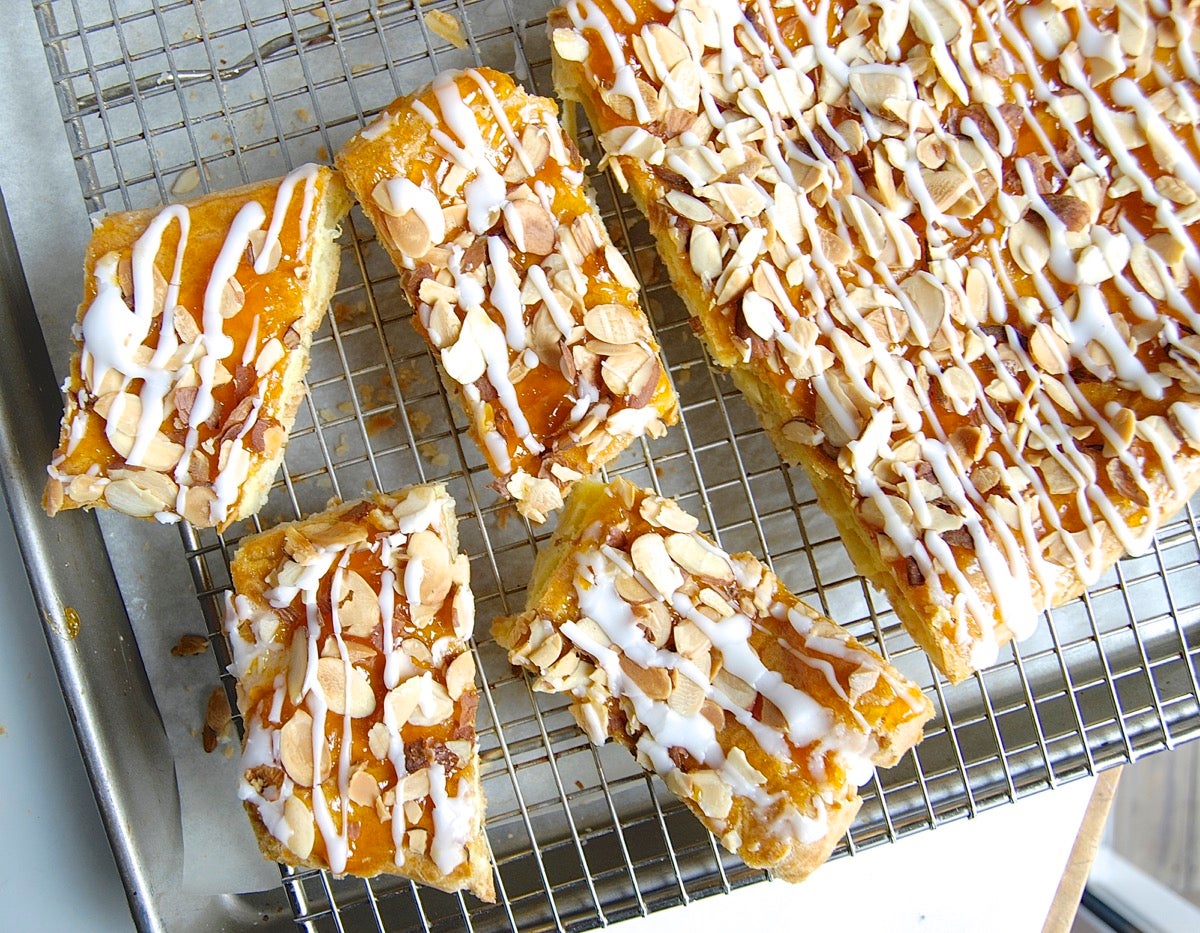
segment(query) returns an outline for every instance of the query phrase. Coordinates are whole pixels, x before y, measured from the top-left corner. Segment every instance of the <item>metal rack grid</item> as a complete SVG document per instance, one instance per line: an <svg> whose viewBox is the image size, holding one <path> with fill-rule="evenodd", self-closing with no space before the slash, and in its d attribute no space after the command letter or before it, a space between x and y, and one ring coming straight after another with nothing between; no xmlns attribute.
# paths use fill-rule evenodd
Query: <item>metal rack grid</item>
<svg viewBox="0 0 1200 933"><path fill-rule="evenodd" d="M479 728L490 841L498 865L496 907L418 888L402 879L337 879L320 872L284 872L283 881L297 917L308 929L585 929L764 879L721 848L661 785L645 776L622 748L590 746L558 697L534 696L486 633L489 619L520 606L535 550L549 531L532 528L488 488L490 476L478 451L462 436L464 418L442 391L430 355L411 327L394 270L357 209L346 225L340 285L330 314L315 341L307 395L290 442L284 474L259 517L223 536L183 529L184 549L214 634L231 551L242 534L320 509L330 499L427 480L444 481L459 504L462 542L471 559L478 614L477 661L484 678ZM932 695L937 712L919 749L863 787L864 808L837 854L854 853L1200 735L1196 658L1200 651L1200 528L1195 503L1161 532L1147 555L1123 561L1082 599L1053 612L1030 640L1006 650L993 668L955 687L939 679L883 600L856 573L801 471L783 467L736 390L703 356L641 218L606 175L593 174L598 201L613 237L631 259L682 403L683 422L664 439L629 450L612 471L677 498L724 547L766 556L784 582L882 653ZM281 173L306 159L325 160L380 107L446 68L482 63L512 72L542 94L552 94L543 0L434 0L428 3L352 0L33 0L84 198L92 211L134 208ZM469 47L456 49L427 30L425 11L450 11L463 24ZM595 164L595 142L582 131L580 149ZM213 638L219 662L228 661L223 640Z"/></svg>

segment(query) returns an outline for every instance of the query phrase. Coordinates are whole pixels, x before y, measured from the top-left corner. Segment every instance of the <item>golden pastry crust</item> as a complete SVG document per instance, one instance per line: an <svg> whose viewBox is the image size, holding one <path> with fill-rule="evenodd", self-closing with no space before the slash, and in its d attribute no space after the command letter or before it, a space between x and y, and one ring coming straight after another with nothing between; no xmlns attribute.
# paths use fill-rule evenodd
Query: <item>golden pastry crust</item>
<svg viewBox="0 0 1200 933"><path fill-rule="evenodd" d="M111 215L100 222L87 249L85 290L77 321L78 348L72 359L59 445L51 464L43 505L51 516L62 509L108 507L134 516L222 529L258 511L276 475L301 398L311 341L335 288L340 261L337 226L350 208L349 194L333 170L309 164L275 181L256 183L172 206Z"/></svg>
<svg viewBox="0 0 1200 933"><path fill-rule="evenodd" d="M1194 15L1096 3L1043 6L932 0L896 5L682 0L667 10L639 1L629 23L609 0L574 0L550 14L555 84L562 96L583 104L615 173L647 215L664 261L714 359L729 370L785 459L803 464L861 572L886 591L904 625L954 682L992 661L1002 643L1031 633L1042 610L1078 595L1126 551L1137 552L1200 486L1200 258L1191 233L1200 214L1200 161L1187 104L1196 91L1175 48L1198 41Z"/></svg>
<svg viewBox="0 0 1200 933"><path fill-rule="evenodd" d="M595 743L612 737L629 748L648 771L654 771L724 845L754 867L766 868L787 881L800 881L827 859L860 808L857 788L876 766L890 766L919 741L933 708L918 687L836 625L786 591L771 571L749 554L727 555L696 530L697 522L674 502L619 480L607 485L585 480L573 491L551 543L538 554L525 613L495 620L492 633L512 662L535 673L534 689L571 694L574 717Z"/></svg>
<svg viewBox="0 0 1200 933"><path fill-rule="evenodd" d="M232 645L239 706L246 724L241 795L265 857L286 864L366 877L395 873L446 891L469 890L484 901L494 902L492 867L483 827L485 802L481 786L475 720L478 698L473 657L468 644L475 618L467 558L459 553L453 502L442 486L428 485L339 506L301 522L289 523L244 540L231 567L234 590L227 599L226 631ZM344 768L340 752L350 749Z"/></svg>
<svg viewBox="0 0 1200 933"><path fill-rule="evenodd" d="M527 94L510 78L487 68L440 75L431 86L395 102L339 152L336 161L396 265L415 313L413 321L440 361L444 380L470 417L471 431L497 478L496 489L514 498L522 514L539 523L558 506L572 482L606 464L644 433L659 437L677 418L677 400L637 297L637 280L612 242L584 186L583 161L560 127L554 102Z"/></svg>

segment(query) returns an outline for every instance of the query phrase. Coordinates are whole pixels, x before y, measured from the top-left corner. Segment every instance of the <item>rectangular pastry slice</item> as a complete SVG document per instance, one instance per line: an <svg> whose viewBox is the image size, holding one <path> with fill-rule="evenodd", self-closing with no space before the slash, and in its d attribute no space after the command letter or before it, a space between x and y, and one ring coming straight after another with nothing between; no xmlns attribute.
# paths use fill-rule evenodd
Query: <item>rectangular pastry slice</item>
<svg viewBox="0 0 1200 933"><path fill-rule="evenodd" d="M515 499L522 514L538 523L562 503L563 492L574 481L609 462L639 436L660 436L677 418L677 401L637 295L637 280L611 240L584 186L584 162L560 127L554 102L527 94L511 78L488 69L440 74L430 87L396 101L340 151L336 161L395 263L415 314L413 320L439 360L448 389L460 399L501 491Z"/></svg>
<svg viewBox="0 0 1200 933"><path fill-rule="evenodd" d="M453 501L441 485L426 485L332 508L324 513L244 539L231 567L234 592L228 596L226 622L245 727L241 795L265 856L286 864L366 877L384 873L398 874L446 891L468 890L490 903L494 898L491 864L483 828L485 800L481 789L475 721L478 702L473 658L468 643L475 621L467 557L459 553Z"/></svg>
<svg viewBox="0 0 1200 933"><path fill-rule="evenodd" d="M799 881L821 864L844 834L862 802L856 788L870 778L874 766L890 766L919 741L933 708L919 688L845 631L786 591L771 571L750 554L729 555L695 530L698 522L674 502L619 480L607 485L587 480L574 489L551 543L537 557L525 614L496 620L492 631L513 662L537 674L534 689L571 694L574 717L596 744L612 737L627 746L646 770L656 772L728 850L788 881Z"/></svg>
<svg viewBox="0 0 1200 933"><path fill-rule="evenodd" d="M1200 259L1193 230L1200 215L1200 152L1194 132L1189 57L1172 52L1197 41L1196 21L1155 5L1113 12L1109 2L1070 2L1049 7L952 0L906 4L727 0L625 5L614 0L573 0L550 14L555 85L565 98L582 102L615 173L647 215L661 254L714 360L729 370L785 459L803 464L861 572L884 589L910 633L952 681L994 661L1001 644L1034 631L1040 611L1079 595L1124 552L1138 552L1200 486Z"/></svg>
<svg viewBox="0 0 1200 933"><path fill-rule="evenodd" d="M336 284L339 267L338 224L351 207L348 192L333 170L308 163L281 179L257 183L171 206L109 215L97 226L87 250L85 288L75 333L78 344L64 388L66 403L59 444L51 463L43 504L51 516L62 509L108 507L134 516L222 529L260 509L277 471L303 390L312 333L319 327Z"/></svg>

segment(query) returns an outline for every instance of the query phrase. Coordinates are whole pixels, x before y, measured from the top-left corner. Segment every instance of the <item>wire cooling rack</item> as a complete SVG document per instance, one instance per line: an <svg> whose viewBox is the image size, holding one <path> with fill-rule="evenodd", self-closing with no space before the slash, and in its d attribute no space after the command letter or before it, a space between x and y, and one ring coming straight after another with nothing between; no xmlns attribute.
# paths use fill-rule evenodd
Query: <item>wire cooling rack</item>
<svg viewBox="0 0 1200 933"><path fill-rule="evenodd" d="M428 480L445 482L456 499L478 607L477 658L484 679L479 729L490 842L498 865L496 907L416 887L400 879L335 879L322 872L283 872L282 881L300 923L313 930L586 929L764 880L722 849L660 783L646 778L622 748L590 746L559 699L533 694L486 633L492 616L519 608L537 546L549 532L532 528L488 488L490 476L476 447L463 437L464 418L442 391L431 357L413 330L394 270L357 209L346 224L339 291L314 345L307 393L288 449L285 471L259 518L224 535L183 529L184 550L214 633L231 552L240 535L323 508L328 500ZM726 548L765 555L784 582L880 651L931 694L938 712L918 750L863 788L864 807L837 855L869 847L1193 738L1200 732L1196 662L1200 647L1200 543L1195 504L1162 531L1146 556L1123 561L1083 598L1052 613L1030 640L1006 650L993 668L955 687L940 680L882 599L858 577L802 473L782 464L728 379L709 367L653 248L645 223L605 174L591 178L612 236L632 260L682 404L683 420L664 439L629 450L613 471L679 499ZM304 160L324 161L391 98L425 84L440 69L483 64L510 71L542 94L551 94L544 0L458 0L451 2L224 0L33 0L84 199L94 212L134 208L283 173ZM425 16L431 9L452 13L461 22L468 47L457 49L429 30ZM595 164L595 142L583 131L580 149ZM221 667L228 661L222 640L214 639Z"/></svg>

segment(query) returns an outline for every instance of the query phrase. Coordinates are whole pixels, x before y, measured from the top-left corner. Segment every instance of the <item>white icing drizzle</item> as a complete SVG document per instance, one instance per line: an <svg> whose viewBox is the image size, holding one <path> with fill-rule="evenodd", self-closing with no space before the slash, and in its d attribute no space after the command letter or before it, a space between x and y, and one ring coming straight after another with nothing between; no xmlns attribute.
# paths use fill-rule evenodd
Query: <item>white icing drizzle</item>
<svg viewBox="0 0 1200 933"><path fill-rule="evenodd" d="M430 795L433 806L434 831L429 854L442 874L447 875L465 861L467 843L473 832L475 809L472 789L469 783L459 778L453 797L448 793L446 772L443 764L436 763L429 765Z"/></svg>

